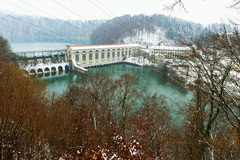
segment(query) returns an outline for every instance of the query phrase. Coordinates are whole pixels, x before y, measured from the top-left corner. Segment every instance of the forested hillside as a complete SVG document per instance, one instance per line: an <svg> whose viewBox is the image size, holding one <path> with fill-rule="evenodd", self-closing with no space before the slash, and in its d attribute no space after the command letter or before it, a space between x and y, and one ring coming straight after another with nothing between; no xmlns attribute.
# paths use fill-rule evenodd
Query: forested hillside
<svg viewBox="0 0 240 160"><path fill-rule="evenodd" d="M115 18L104 23L103 23L101 27L96 29L93 33L91 37L92 42L97 44L102 43L112 43L125 42L130 43L134 42L141 43L147 42L154 43L160 43L174 41L177 39L179 34L188 37L195 37L203 32L204 28L202 25L167 16L156 14L152 16L140 15L134 15L136 16L127 15L120 17ZM108 33L105 32L108 31Z"/></svg>
<svg viewBox="0 0 240 160"><path fill-rule="evenodd" d="M133 16L129 15L125 15L121 17L117 17L111 20L102 20L82 21L80 20L76 21L70 20L66 21L57 19L53 19L41 17L36 17L1 14L0 17L0 35L1 35L11 42L68 42L82 44L100 44L123 43L137 43L144 44L144 43L156 45L160 43L174 43L178 37L179 34L189 37L194 37L203 32L204 28L201 24L197 24L171 17L162 15L155 15L151 16L141 15L137 15Z"/></svg>
<svg viewBox="0 0 240 160"><path fill-rule="evenodd" d="M104 22L104 20L84 21L79 20L77 21L67 21L56 19L52 19L41 17L21 16L11 15L7 15L0 14L0 35L1 35L11 42L72 42L84 44L90 44L89 36L95 28Z"/></svg>

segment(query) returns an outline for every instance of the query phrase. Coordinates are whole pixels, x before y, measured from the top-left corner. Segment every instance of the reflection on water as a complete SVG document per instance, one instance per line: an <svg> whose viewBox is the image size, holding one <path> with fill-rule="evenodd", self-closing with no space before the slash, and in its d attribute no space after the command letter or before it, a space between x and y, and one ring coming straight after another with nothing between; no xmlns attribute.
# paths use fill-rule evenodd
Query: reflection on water
<svg viewBox="0 0 240 160"><path fill-rule="evenodd" d="M57 71L49 72L44 72L46 73L41 72L37 73L39 74L33 73L31 75L32 78L38 77L39 78L44 78L41 80L43 80L47 81L47 77L48 78L54 79L55 76L60 75L68 75L70 72L70 70L68 69L64 71L55 72Z"/></svg>
<svg viewBox="0 0 240 160"><path fill-rule="evenodd" d="M89 69L89 75L87 76L90 76L95 73L95 72L104 70L111 74L112 78L116 79L117 78L118 78L123 74L127 73L133 75L134 75L139 78L139 87L144 88L142 87L146 87L149 92L161 94L170 99L180 100L185 102L185 99L188 99L192 97L191 93L182 87L175 84L169 81L168 77L154 71L141 67L125 64L117 64L115 65L106 66L95 68L93 68ZM64 71L66 72L60 73L52 72L49 76L43 75L39 75L39 77L42 77L44 81L48 82L47 86L50 91L54 91L58 94L60 94L66 89L67 85L73 83L77 83L80 78L83 74L75 72L69 72L69 70Z"/></svg>
<svg viewBox="0 0 240 160"><path fill-rule="evenodd" d="M117 64L115 65L105 66L97 68L93 68L89 69L89 73L87 76L90 76L96 72L104 70L111 74L112 78L119 78L123 74L127 73L135 76L139 78L139 87L146 87L149 92L154 93L161 94L167 98L167 102L171 107L171 113L174 122L173 126L182 126L178 124L181 122L183 117L178 114L179 109L187 104L192 97L192 93L182 87L172 83L168 78L168 77L154 71L141 67L125 64ZM86 76L80 73L74 72L67 73L61 73L63 74L55 73L48 76L42 74L42 79L47 82L47 87L49 91L58 95L64 92L69 84L75 83L79 83L79 79L83 76Z"/></svg>

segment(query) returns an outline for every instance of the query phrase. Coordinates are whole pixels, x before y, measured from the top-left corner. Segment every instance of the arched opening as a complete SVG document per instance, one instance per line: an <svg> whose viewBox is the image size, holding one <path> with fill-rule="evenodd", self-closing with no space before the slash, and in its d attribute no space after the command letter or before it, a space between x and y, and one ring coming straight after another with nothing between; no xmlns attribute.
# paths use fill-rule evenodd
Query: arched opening
<svg viewBox="0 0 240 160"><path fill-rule="evenodd" d="M31 74L29 75L35 75L36 73L37 72L33 69L31 69L29 73Z"/></svg>
<svg viewBox="0 0 240 160"><path fill-rule="evenodd" d="M69 73L70 69L70 68L67 64L65 67L65 73Z"/></svg>
<svg viewBox="0 0 240 160"><path fill-rule="evenodd" d="M56 68L54 67L52 67L51 70L51 72L56 72Z"/></svg>
<svg viewBox="0 0 240 160"><path fill-rule="evenodd" d="M43 73L39 74L36 76L40 78L43 77Z"/></svg>
<svg viewBox="0 0 240 160"><path fill-rule="evenodd" d="M59 74L62 74L63 72L63 67L61 66L59 66L58 69Z"/></svg>
<svg viewBox="0 0 240 160"><path fill-rule="evenodd" d="M50 74L50 72L46 72L44 73L45 77L48 77Z"/></svg>
<svg viewBox="0 0 240 160"><path fill-rule="evenodd" d="M37 71L38 74L43 74L43 71L40 67Z"/></svg>
<svg viewBox="0 0 240 160"><path fill-rule="evenodd" d="M50 72L50 69L49 68L45 68L44 71L46 73Z"/></svg>
<svg viewBox="0 0 240 160"><path fill-rule="evenodd" d="M56 75L57 70L55 69L57 68L53 67L51 69L51 73L53 76Z"/></svg>

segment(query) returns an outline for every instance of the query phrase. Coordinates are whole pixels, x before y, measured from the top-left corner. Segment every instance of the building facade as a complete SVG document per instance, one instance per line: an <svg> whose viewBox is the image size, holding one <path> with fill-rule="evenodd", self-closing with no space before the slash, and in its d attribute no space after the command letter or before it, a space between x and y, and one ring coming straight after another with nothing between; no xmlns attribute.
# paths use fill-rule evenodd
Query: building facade
<svg viewBox="0 0 240 160"><path fill-rule="evenodd" d="M152 55L156 55L160 54L164 56L164 58L178 58L185 59L190 57L191 55L191 51L189 47L177 47L161 46L153 46L149 48L149 55L152 56Z"/></svg>
<svg viewBox="0 0 240 160"><path fill-rule="evenodd" d="M74 59L76 62L78 66L84 67L97 65L113 63L122 61L124 57L128 57L133 55L140 51L140 45L136 44L109 44L107 45L85 45L67 46L67 54L68 58L72 60Z"/></svg>

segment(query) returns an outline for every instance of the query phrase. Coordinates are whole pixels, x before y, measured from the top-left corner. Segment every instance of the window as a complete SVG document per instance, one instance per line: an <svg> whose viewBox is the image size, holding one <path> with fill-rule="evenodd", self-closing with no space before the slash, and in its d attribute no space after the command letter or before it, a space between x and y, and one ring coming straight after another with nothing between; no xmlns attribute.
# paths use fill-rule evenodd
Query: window
<svg viewBox="0 0 240 160"><path fill-rule="evenodd" d="M89 53L89 60L92 60L92 53Z"/></svg>
<svg viewBox="0 0 240 160"><path fill-rule="evenodd" d="M112 58L115 58L115 52L112 52Z"/></svg>
<svg viewBox="0 0 240 160"><path fill-rule="evenodd" d="M105 52L101 53L101 58L104 59L104 57L105 53L103 53Z"/></svg>
<svg viewBox="0 0 240 160"><path fill-rule="evenodd" d="M79 51L76 51L76 53L79 53Z"/></svg>
<svg viewBox="0 0 240 160"><path fill-rule="evenodd" d="M122 51L122 56L124 56L124 51Z"/></svg>
<svg viewBox="0 0 240 160"><path fill-rule="evenodd" d="M107 58L110 58L110 52L107 52Z"/></svg>
<svg viewBox="0 0 240 160"><path fill-rule="evenodd" d="M86 53L86 51L83 51L83 53Z"/></svg>
<svg viewBox="0 0 240 160"><path fill-rule="evenodd" d="M86 54L82 54L82 60L85 61L86 61Z"/></svg>
<svg viewBox="0 0 240 160"><path fill-rule="evenodd" d="M75 58L76 62L79 62L79 55L75 55Z"/></svg>
<svg viewBox="0 0 240 160"><path fill-rule="evenodd" d="M95 53L95 59L98 59L98 53Z"/></svg>
<svg viewBox="0 0 240 160"><path fill-rule="evenodd" d="M120 57L120 52L118 50L117 55L117 57Z"/></svg>
<svg viewBox="0 0 240 160"><path fill-rule="evenodd" d="M98 50L95 51L98 52Z"/></svg>

